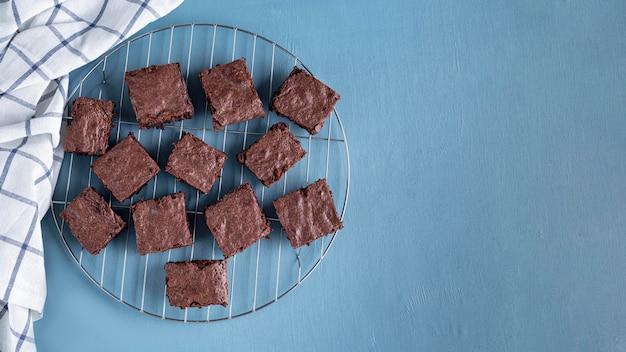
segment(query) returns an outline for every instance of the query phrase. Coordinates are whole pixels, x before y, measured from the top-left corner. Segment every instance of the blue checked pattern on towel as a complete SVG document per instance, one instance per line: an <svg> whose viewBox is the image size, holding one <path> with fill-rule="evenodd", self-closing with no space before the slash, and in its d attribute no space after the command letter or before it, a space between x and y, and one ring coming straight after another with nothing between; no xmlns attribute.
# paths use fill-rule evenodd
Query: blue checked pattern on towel
<svg viewBox="0 0 626 352"><path fill-rule="evenodd" d="M40 222L49 207L51 196L63 155L60 133L67 96L69 72L90 62L121 41L126 39L152 21L166 14L180 4L181 0L0 0L0 351L36 351L33 322L42 315L46 294L46 289L42 237Z"/></svg>

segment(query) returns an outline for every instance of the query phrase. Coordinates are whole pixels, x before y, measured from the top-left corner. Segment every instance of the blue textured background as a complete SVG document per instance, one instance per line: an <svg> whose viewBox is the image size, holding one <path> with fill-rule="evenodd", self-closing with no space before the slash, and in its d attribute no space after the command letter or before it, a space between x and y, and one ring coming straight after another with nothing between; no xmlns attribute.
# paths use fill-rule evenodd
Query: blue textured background
<svg viewBox="0 0 626 352"><path fill-rule="evenodd" d="M351 154L352 180L345 225L320 267L301 286L274 305L248 316L211 324L186 324L162 321L136 312L110 299L87 279L68 256L49 216L43 224L49 294L43 319L34 324L39 351L126 350L233 350L370 351L381 350L469 351L626 351L626 158L626 2L569 0L537 1L329 1L189 1L148 28L153 29L177 23L202 22L227 24L256 32L291 50L319 77L343 96L337 107L345 127Z"/></svg>

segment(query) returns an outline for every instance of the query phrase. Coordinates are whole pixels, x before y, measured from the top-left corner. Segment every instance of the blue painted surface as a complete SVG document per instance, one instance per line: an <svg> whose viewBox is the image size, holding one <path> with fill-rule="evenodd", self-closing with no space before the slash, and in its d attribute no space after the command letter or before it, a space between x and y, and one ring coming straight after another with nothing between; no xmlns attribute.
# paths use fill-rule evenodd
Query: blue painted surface
<svg viewBox="0 0 626 352"><path fill-rule="evenodd" d="M316 350L531 351L626 351L626 306L623 299L626 286L626 99L626 2L580 0L498 2L406 1L239 1L215 3L187 0L181 7L148 28L191 22L223 23L252 31L272 39L297 55L319 77L343 96L337 108L345 127L350 148L352 179L345 225L320 267L299 287L277 303L248 316L213 324L184 324L163 321L137 313L107 297L82 274L65 251L49 217L43 223L49 293L44 318L35 324L39 351L120 350Z"/></svg>

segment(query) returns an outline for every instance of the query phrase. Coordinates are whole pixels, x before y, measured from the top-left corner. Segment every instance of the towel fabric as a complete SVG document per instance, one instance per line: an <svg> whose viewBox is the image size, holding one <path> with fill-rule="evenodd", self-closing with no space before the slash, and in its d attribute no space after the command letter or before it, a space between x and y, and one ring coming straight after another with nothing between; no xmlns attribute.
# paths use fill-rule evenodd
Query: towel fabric
<svg viewBox="0 0 626 352"><path fill-rule="evenodd" d="M90 62L149 23L169 12L180 4L183 0L0 0L0 352L36 350L33 328L33 321L41 317L46 295L46 290L42 238L40 222L49 207L51 196L63 155L60 131L67 96L69 72Z"/></svg>

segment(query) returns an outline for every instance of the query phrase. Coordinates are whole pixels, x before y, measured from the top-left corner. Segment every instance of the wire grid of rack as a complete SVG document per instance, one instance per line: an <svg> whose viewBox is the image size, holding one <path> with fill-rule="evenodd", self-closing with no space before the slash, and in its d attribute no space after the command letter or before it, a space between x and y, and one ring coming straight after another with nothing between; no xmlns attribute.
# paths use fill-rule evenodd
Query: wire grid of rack
<svg viewBox="0 0 626 352"><path fill-rule="evenodd" d="M163 169L173 145L184 132L191 133L227 154L228 159L220 177L208 194L203 194L162 171L135 195L122 203L117 202L91 170L92 156L66 154L52 200L54 218L60 235L71 256L88 278L112 298L143 313L164 319L188 322L208 322L234 318L254 312L275 302L298 286L316 269L331 247L337 233L318 239L309 245L296 250L291 247L280 226L272 202L276 198L325 177L333 193L335 204L342 220L346 209L350 182L349 154L344 128L335 109L320 132L314 136L267 109L272 94L295 66L311 71L294 55L279 45L257 34L234 27L215 24L182 24L151 31L121 44L107 53L76 83L69 97L67 111L75 97L85 96L114 101L118 109L110 139L111 146L132 132ZM163 267L166 262L200 259L219 259L223 257L204 220L203 209L243 182L250 182L272 228L269 238L257 241L250 247L227 260L229 284L229 305L182 309L170 306L167 297ZM125 71L179 61L195 110L194 119L167 124L164 129L138 130L123 77ZM245 58L266 112L266 117L224 127L220 132L212 130L210 113L196 73L203 69L230 62L241 57ZM130 204L141 199L152 199L179 191L185 192L189 220L194 240L192 246L141 256L137 254ZM97 255L91 255L83 249L58 214L87 186L94 187L129 225ZM236 159L236 155L269 130L270 125L280 121L286 122L307 152L306 156L271 187L265 187Z"/></svg>

